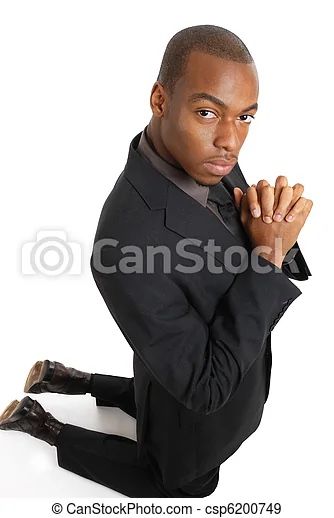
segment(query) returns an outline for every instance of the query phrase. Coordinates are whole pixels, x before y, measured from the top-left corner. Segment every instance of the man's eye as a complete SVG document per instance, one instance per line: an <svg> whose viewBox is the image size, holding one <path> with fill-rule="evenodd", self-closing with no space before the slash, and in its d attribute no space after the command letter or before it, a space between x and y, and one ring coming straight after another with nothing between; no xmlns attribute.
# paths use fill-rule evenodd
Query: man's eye
<svg viewBox="0 0 334 518"><path fill-rule="evenodd" d="M252 115L246 114L248 115L241 115L240 118L242 121L248 123L246 124L250 124L255 117ZM242 117L246 117L247 119L247 117L251 118L251 119L247 121L246 119L242 119Z"/></svg>
<svg viewBox="0 0 334 518"><path fill-rule="evenodd" d="M197 113L210 113L215 116L214 112L208 110L204 110L205 109L201 110L198 110ZM202 117L203 118L213 118L211 117L204 117L206 116Z"/></svg>

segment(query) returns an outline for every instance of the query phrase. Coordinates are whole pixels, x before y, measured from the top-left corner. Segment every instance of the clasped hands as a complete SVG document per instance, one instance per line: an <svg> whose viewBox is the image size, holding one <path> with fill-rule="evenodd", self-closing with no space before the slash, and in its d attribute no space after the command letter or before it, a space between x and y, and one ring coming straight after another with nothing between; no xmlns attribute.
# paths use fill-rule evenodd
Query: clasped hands
<svg viewBox="0 0 334 518"><path fill-rule="evenodd" d="M280 267L286 254L293 246L310 212L313 205L312 201L301 196L305 187L300 182L291 187L285 176L278 176L275 183L275 187L271 186L266 180L260 180L257 185L253 184L244 192L238 187L234 188L234 195L235 203L240 212L240 219L253 245L258 253Z"/></svg>
<svg viewBox="0 0 334 518"><path fill-rule="evenodd" d="M272 223L272 221L281 221L285 218L287 222L293 221L297 214L302 211L308 199L301 196L304 190L304 186L298 182L292 187L288 185L288 181L286 176L278 176L275 183L275 187L271 186L267 180L260 180L256 185L254 184L247 188L245 193L238 187L234 188L234 192L235 202L238 208L240 207L241 199L245 194L247 198L249 209L255 218L262 216L262 220L266 223Z"/></svg>

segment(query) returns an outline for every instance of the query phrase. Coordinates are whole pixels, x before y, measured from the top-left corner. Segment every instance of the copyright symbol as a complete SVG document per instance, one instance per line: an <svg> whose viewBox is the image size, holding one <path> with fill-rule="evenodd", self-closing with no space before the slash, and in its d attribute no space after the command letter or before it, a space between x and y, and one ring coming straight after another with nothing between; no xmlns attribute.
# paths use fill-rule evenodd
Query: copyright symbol
<svg viewBox="0 0 334 518"><path fill-rule="evenodd" d="M63 508L61 504L60 503L56 503L52 505L52 512L55 514L60 514L62 512Z"/></svg>

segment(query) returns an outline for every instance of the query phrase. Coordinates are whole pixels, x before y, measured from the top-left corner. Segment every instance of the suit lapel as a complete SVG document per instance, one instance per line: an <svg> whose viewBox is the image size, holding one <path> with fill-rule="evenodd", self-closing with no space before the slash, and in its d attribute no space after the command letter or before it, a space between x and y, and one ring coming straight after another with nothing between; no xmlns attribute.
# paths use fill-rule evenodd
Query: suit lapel
<svg viewBox="0 0 334 518"><path fill-rule="evenodd" d="M208 245L208 241L212 240L213 244L221 247L221 251L215 252L215 256L220 263L224 264L224 253L226 248L233 246L242 244L218 219L211 211L201 205L180 189L172 184L169 185L166 210L165 226L176 233L183 238L187 238L189 242L202 247ZM201 241L194 243L193 239Z"/></svg>

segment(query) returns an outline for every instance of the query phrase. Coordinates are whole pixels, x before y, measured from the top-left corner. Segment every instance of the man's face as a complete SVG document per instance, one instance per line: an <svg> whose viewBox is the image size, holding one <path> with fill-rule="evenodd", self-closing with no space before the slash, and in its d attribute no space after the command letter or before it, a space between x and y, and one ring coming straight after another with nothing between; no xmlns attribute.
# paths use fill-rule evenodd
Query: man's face
<svg viewBox="0 0 334 518"><path fill-rule="evenodd" d="M171 99L161 85L163 102L160 117L160 137L172 162L185 170L198 183L204 185L213 185L219 182L221 178L230 172L238 159L239 152L247 136L252 118L256 113L258 93L258 79L255 65L239 63L224 60L218 57L195 51L190 54L185 74L177 82ZM222 169L208 165L207 161L221 159L229 164ZM205 94L212 98L200 98L197 94ZM224 104L219 103L220 99Z"/></svg>

